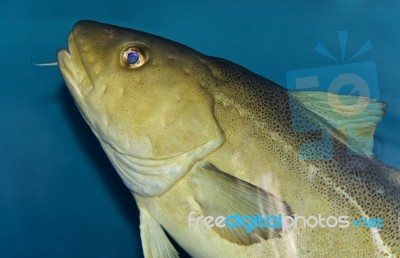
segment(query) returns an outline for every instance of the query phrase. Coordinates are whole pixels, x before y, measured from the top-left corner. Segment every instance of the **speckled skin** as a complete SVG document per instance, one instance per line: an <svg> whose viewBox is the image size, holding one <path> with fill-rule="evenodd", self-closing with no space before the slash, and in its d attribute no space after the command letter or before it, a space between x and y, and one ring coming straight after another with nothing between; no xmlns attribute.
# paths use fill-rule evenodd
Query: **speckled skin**
<svg viewBox="0 0 400 258"><path fill-rule="evenodd" d="M292 131L288 91L270 81L228 61L203 55L180 44L145 33L88 21L76 24L70 39L70 57L64 50L59 53L60 67L69 88L86 120L102 143L109 144L122 153L145 159L163 159L180 155L222 134L225 142L203 159L225 172L262 188L285 201L296 215L309 216L321 214L326 217L348 215L351 221L363 217L381 217L384 221L384 228L376 231L364 228L310 228L298 227L281 236L250 245L240 245L220 237L214 230L203 227L188 227L188 214L192 211L202 212L201 206L197 201L192 180L193 167L164 193L150 198L133 193L140 209L145 209L188 253L196 257L400 257L400 172L368 157L347 154L345 145L334 139L333 158L325 160L299 160L298 147L306 141L321 141L321 132L299 133ZM130 69L121 64L121 50L130 45L143 47L147 62L140 68ZM210 198L218 198L210 189ZM74 64L74 73L68 61Z"/></svg>

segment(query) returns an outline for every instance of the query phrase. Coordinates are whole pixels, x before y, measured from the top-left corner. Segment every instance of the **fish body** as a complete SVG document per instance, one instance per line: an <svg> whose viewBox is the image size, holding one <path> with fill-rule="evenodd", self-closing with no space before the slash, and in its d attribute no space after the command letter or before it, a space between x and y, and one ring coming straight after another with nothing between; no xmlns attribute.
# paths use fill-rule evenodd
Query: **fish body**
<svg viewBox="0 0 400 258"><path fill-rule="evenodd" d="M165 234L164 230L193 257L400 257L400 172L374 159L371 153L374 130L384 111L385 104L363 97L342 96L321 92L292 92L240 66L225 60L207 56L173 41L139 31L88 21L81 21L76 24L69 37L69 50L58 51L58 62L63 77L79 109L127 187L131 190L140 210L141 238L145 257L177 257L177 253ZM348 216L350 222L362 218L370 219L380 217L385 227L294 227L287 230L280 228L257 228L247 234L244 228L224 228L189 225L188 216L192 211L196 218L209 216L253 215L320 216ZM350 109L343 102L353 103ZM301 129L294 131L294 124Z"/></svg>

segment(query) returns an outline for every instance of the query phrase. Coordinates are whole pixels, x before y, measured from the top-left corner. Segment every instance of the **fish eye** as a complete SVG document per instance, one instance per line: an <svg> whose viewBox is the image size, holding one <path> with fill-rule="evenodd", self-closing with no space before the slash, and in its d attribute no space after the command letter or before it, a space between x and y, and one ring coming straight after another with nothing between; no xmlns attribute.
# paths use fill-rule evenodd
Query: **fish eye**
<svg viewBox="0 0 400 258"><path fill-rule="evenodd" d="M137 68L143 65L145 62L146 61L143 53L142 50L136 47L129 47L122 52L121 60L123 65L129 68Z"/></svg>

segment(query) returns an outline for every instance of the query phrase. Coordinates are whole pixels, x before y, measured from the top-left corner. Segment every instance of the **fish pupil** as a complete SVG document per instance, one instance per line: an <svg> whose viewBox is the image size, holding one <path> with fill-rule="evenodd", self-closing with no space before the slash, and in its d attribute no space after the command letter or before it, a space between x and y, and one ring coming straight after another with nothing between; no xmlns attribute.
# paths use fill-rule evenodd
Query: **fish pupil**
<svg viewBox="0 0 400 258"><path fill-rule="evenodd" d="M133 52L128 53L127 58L128 63L131 64L136 64L139 60L139 54L137 52L131 51Z"/></svg>

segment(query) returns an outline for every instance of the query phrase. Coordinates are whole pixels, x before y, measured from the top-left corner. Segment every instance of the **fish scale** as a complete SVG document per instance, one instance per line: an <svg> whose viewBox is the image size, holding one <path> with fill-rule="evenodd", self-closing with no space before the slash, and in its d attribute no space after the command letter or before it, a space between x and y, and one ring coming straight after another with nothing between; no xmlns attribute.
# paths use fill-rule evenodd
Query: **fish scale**
<svg viewBox="0 0 400 258"><path fill-rule="evenodd" d="M69 38L69 50L59 50L58 63L65 82L83 116L100 142L126 186L130 189L139 207L142 245L145 257L179 257L166 235L165 231L193 257L400 257L400 171L383 164L372 156L372 141L376 125L384 114L385 104L365 97L343 96L322 92L289 91L271 81L229 61L204 55L181 44L147 33L91 21L80 21L74 27ZM279 215L287 219L294 219L300 216L324 218L347 216L348 227L304 226L258 227L251 228L258 215L270 218ZM221 216L229 219L236 215L254 217L250 224L228 228L229 220L225 220L225 227L208 226L206 220ZM356 227L359 218L367 220L378 218L384 222L384 227ZM347 107L346 103L358 103L364 111L356 116L348 116L355 112ZM192 225L191 215L196 214L194 221L204 221L204 225Z"/></svg>

